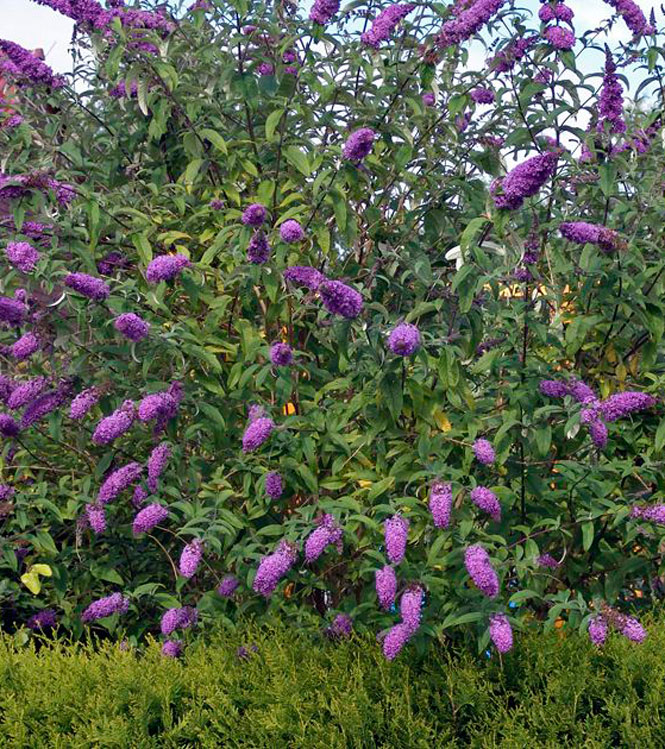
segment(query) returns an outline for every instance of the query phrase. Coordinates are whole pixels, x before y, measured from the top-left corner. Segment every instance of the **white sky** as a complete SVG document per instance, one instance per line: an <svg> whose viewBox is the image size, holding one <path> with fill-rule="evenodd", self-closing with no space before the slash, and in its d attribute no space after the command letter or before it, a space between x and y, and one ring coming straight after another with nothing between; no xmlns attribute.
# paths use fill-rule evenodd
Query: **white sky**
<svg viewBox="0 0 665 749"><path fill-rule="evenodd" d="M48 8L38 5L30 0L0 0L2 8L2 20L0 36L18 43L27 48L42 47L46 54L46 61L57 72L66 72L72 68L68 50L73 24L68 18ZM612 13L612 9L602 0L567 0L567 4L575 11L574 25L578 34L589 28L596 26L601 19L608 18ZM619 20L607 41L613 43L630 40L630 35L623 22ZM657 8L660 0L637 0L637 4L641 7L647 16L652 8ZM522 0L518 5L524 7L538 8L539 4L536 0ZM310 6L311 0L302 0L306 6ZM662 15L658 12L657 21L662 22ZM484 54L478 60L479 64L484 61ZM476 56L470 58L473 65Z"/></svg>

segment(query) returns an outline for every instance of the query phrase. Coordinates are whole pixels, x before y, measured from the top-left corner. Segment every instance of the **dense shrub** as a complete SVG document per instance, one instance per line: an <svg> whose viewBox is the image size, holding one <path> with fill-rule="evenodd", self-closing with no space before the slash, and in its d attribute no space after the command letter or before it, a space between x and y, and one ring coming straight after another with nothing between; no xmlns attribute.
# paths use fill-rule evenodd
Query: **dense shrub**
<svg viewBox="0 0 665 749"><path fill-rule="evenodd" d="M153 746L322 747L589 746L662 746L664 735L659 713L665 706L664 629L660 620L642 647L616 637L603 652L575 634L565 638L562 631L521 637L514 651L502 659L478 657L464 649L452 655L433 647L425 659L403 659L389 665L365 637L336 645L313 641L309 633L284 626L241 626L236 631L216 632L207 645L201 641L186 650L182 662L161 658L158 643L150 643L142 655L108 643L98 648L64 644L18 647L5 637L0 644L0 738L4 747L146 747Z"/></svg>
<svg viewBox="0 0 665 749"><path fill-rule="evenodd" d="M318 627L344 612L359 630L382 634L386 656L393 658L405 644L467 636L508 650L511 626L587 627L601 643L609 626L638 641L644 633L627 609L649 604L662 593L663 451L663 204L660 36L631 0L598 5L609 17L575 41L566 5L543 5L540 20L501 1L388 7L316 2L313 21L289 3L199 2L188 11L140 11L123 3L39 0L77 19L74 73L59 78L27 51L0 41L6 101L0 132L3 269L0 287L2 362L2 614L6 628L56 626L78 638L91 627L136 643L146 631L174 638L165 653L179 653L178 633L223 617L268 613ZM491 63L469 70L465 43L475 35L491 44ZM605 54L606 29L626 23L635 35ZM628 102L626 74L637 83L634 102Z"/></svg>

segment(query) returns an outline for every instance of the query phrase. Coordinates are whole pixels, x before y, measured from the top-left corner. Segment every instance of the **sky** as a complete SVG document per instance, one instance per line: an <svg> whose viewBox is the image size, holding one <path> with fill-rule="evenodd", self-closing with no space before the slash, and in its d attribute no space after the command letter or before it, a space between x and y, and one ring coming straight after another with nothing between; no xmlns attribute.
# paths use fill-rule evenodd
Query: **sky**
<svg viewBox="0 0 665 749"><path fill-rule="evenodd" d="M38 5L30 0L0 0L2 6L2 37L18 43L29 49L40 47L44 49L47 63L57 72L66 72L72 68L68 48L72 33L73 23L66 17L48 8ZM601 19L610 17L612 10L603 0L566 0L575 13L574 25L578 34L597 25ZM623 21L615 24L611 33L606 39L610 45L631 39ZM660 0L636 0L647 16L652 8L658 8ZM470 64L482 63L485 56L483 51L474 49ZM539 6L538 0L522 0L518 5L536 10ZM311 5L311 0L303 0L303 7ZM659 23L662 23L662 16L657 9Z"/></svg>

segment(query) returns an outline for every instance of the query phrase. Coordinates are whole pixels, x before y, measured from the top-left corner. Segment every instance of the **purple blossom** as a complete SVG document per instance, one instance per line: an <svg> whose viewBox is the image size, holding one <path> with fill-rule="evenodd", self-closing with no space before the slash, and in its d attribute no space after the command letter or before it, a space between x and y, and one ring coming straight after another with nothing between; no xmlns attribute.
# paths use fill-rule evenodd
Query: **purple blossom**
<svg viewBox="0 0 665 749"><path fill-rule="evenodd" d="M410 638L412 634L407 625L403 623L399 623L390 629L383 640L382 648L384 656L388 661L392 661L401 651Z"/></svg>
<svg viewBox="0 0 665 749"><path fill-rule="evenodd" d="M145 275L148 282L153 283L157 283L174 279L177 276L186 268L191 266L190 260L185 256L181 254L166 254L155 257L147 267Z"/></svg>
<svg viewBox="0 0 665 749"><path fill-rule="evenodd" d="M287 366L293 363L293 353L291 348L288 344L280 342L276 342L271 345L270 352L270 359L272 364L276 366Z"/></svg>
<svg viewBox="0 0 665 749"><path fill-rule="evenodd" d="M541 567L547 568L554 569L558 568L559 563L553 556L547 553L540 555L537 559L537 564Z"/></svg>
<svg viewBox="0 0 665 749"><path fill-rule="evenodd" d="M244 211L241 218L242 223L248 226L258 227L264 223L267 217L267 209L261 204L250 204Z"/></svg>
<svg viewBox="0 0 665 749"><path fill-rule="evenodd" d="M16 387L16 383L10 378L5 375L0 374L0 402L7 404L9 398Z"/></svg>
<svg viewBox="0 0 665 749"><path fill-rule="evenodd" d="M603 616L597 615L590 619L588 627L589 636L592 643L596 646L601 646L605 643L608 633L608 625L606 620Z"/></svg>
<svg viewBox="0 0 665 749"><path fill-rule="evenodd" d="M553 7L555 18L566 23L570 23L574 17L574 11L562 2L557 2Z"/></svg>
<svg viewBox="0 0 665 749"><path fill-rule="evenodd" d="M616 393L600 403L600 411L603 418L606 422L612 422L636 412L650 408L656 404L656 399L650 395L646 393L635 391L627 391Z"/></svg>
<svg viewBox="0 0 665 749"><path fill-rule="evenodd" d="M184 390L182 384L178 381L173 381L166 391L151 394L144 397L141 401L138 408L138 417L140 421L145 422L155 420L154 432L157 434L166 428L168 421L176 417L181 402L184 396Z"/></svg>
<svg viewBox="0 0 665 749"><path fill-rule="evenodd" d="M115 593L111 595L97 600L90 604L84 611L81 616L81 621L87 623L110 616L116 613L123 614L127 612L129 607L129 600L120 593Z"/></svg>
<svg viewBox="0 0 665 749"><path fill-rule="evenodd" d="M397 586L397 580L395 572L392 566L387 565L375 572L375 585L380 607L387 611L392 607L395 601Z"/></svg>
<svg viewBox="0 0 665 749"><path fill-rule="evenodd" d="M623 118L623 89L616 73L616 66L608 49L606 53L605 73L598 103L598 110L600 117L599 127L602 127L602 123L607 123L610 133L618 134L626 132L626 124Z"/></svg>
<svg viewBox="0 0 665 749"><path fill-rule="evenodd" d="M283 272L284 279L293 283L304 286L313 291L317 290L322 282L325 280L325 276L316 269L308 266L291 266Z"/></svg>
<svg viewBox="0 0 665 749"><path fill-rule="evenodd" d="M257 67L257 72L262 76L272 75L275 69L273 63L269 62L261 62Z"/></svg>
<svg viewBox="0 0 665 749"><path fill-rule="evenodd" d="M161 618L160 627L161 632L164 636L168 636L178 629L186 629L196 624L198 617L198 613L197 609L189 606L168 609Z"/></svg>
<svg viewBox="0 0 665 749"><path fill-rule="evenodd" d="M110 293L110 289L106 283L99 278L83 273L69 273L64 280L65 285L84 296L94 301L101 302L107 299Z"/></svg>
<svg viewBox="0 0 665 749"><path fill-rule="evenodd" d="M360 162L371 153L376 134L371 128L361 128L351 133L343 147L342 152L343 158L355 162Z"/></svg>
<svg viewBox="0 0 665 749"><path fill-rule="evenodd" d="M238 579L233 575L226 575L222 580L217 588L217 592L223 597L229 597L233 595L239 584Z"/></svg>
<svg viewBox="0 0 665 749"><path fill-rule="evenodd" d="M554 20L556 18L552 4L546 3L539 8L538 16L541 22L546 23Z"/></svg>
<svg viewBox="0 0 665 749"><path fill-rule="evenodd" d="M340 4L340 0L314 0L309 15L310 20L319 25L325 25L329 23L339 10Z"/></svg>
<svg viewBox="0 0 665 749"><path fill-rule="evenodd" d="M345 639L350 637L353 629L353 623L350 616L342 613L337 615L334 619L331 626L326 630L326 634L333 639Z"/></svg>
<svg viewBox="0 0 665 749"><path fill-rule="evenodd" d="M393 329L388 338L387 345L390 351L395 354L400 356L407 357L411 356L420 347L421 341L421 337L418 329L415 325L404 322L399 324Z"/></svg>
<svg viewBox="0 0 665 749"><path fill-rule="evenodd" d="M481 29L500 9L505 0L477 0L472 4L463 10L452 19L445 22L441 28L436 40L439 47L446 47L458 44L469 39Z"/></svg>
<svg viewBox="0 0 665 749"><path fill-rule="evenodd" d="M7 405L11 410L15 410L23 406L27 403L33 400L43 392L48 385L48 379L42 376L39 376L19 385L15 385L12 390L6 401Z"/></svg>
<svg viewBox="0 0 665 749"><path fill-rule="evenodd" d="M139 316L133 313L124 313L115 318L113 327L131 341L137 342L148 336L150 325Z"/></svg>
<svg viewBox="0 0 665 749"><path fill-rule="evenodd" d="M15 493L15 489L12 486L0 484L0 501L7 501L12 499Z"/></svg>
<svg viewBox="0 0 665 749"><path fill-rule="evenodd" d="M603 226L593 224L581 221L562 223L559 228L562 235L570 241L581 244L589 243L598 245L602 251L609 253L617 248L618 236L616 232Z"/></svg>
<svg viewBox="0 0 665 749"><path fill-rule="evenodd" d="M270 596L283 576L290 570L296 559L297 553L295 547L287 541L281 541L276 551L262 559L258 567L253 583L253 590L267 598Z"/></svg>
<svg viewBox="0 0 665 749"><path fill-rule="evenodd" d="M429 508L433 518L434 523L437 528L449 528L452 506L452 487L451 483L445 483L437 482L432 485L429 502Z"/></svg>
<svg viewBox="0 0 665 749"><path fill-rule="evenodd" d="M494 449L491 443L487 439L480 438L475 441L473 445L473 451L476 458L482 465L492 465L495 461L496 458Z"/></svg>
<svg viewBox="0 0 665 749"><path fill-rule="evenodd" d="M480 509L490 515L493 520L498 522L501 518L501 508L498 499L494 493L486 487L478 486L471 491L470 496L472 502Z"/></svg>
<svg viewBox="0 0 665 749"><path fill-rule="evenodd" d="M53 88L61 88L64 84L64 78L54 75L52 69L30 51L11 41L0 39L0 50L6 57L5 61L0 60L0 72L7 74L19 82L28 85L42 85Z"/></svg>
<svg viewBox="0 0 665 749"><path fill-rule="evenodd" d="M86 514L89 525L96 535L99 535L105 532L107 527L106 514L104 506L91 504L87 504L86 507Z"/></svg>
<svg viewBox="0 0 665 749"><path fill-rule="evenodd" d="M8 324L12 326L18 326L23 322L28 310L27 306L19 300L6 297L0 295L0 321Z"/></svg>
<svg viewBox="0 0 665 749"><path fill-rule="evenodd" d="M263 232L257 231L251 236L247 249L247 256L250 263L257 264L263 264L269 260L271 248L268 242L267 238Z"/></svg>
<svg viewBox="0 0 665 749"><path fill-rule="evenodd" d="M435 104L435 97L434 93L429 92L422 94L422 101L425 107L433 107Z"/></svg>
<svg viewBox="0 0 665 749"><path fill-rule="evenodd" d="M623 635L632 641L640 643L646 640L647 632L637 619L633 617L625 617L621 623L620 630Z"/></svg>
<svg viewBox="0 0 665 749"><path fill-rule="evenodd" d="M32 630L45 630L55 628L57 624L56 612L52 609L43 609L30 617L27 622L27 627Z"/></svg>
<svg viewBox="0 0 665 749"><path fill-rule="evenodd" d="M543 35L546 40L557 50L570 50L574 45L576 40L574 32L561 26L549 26L544 30Z"/></svg>
<svg viewBox="0 0 665 749"><path fill-rule="evenodd" d="M138 535L142 533L148 533L156 526L164 521L168 516L168 512L167 508L157 503L152 503L140 510L135 517L132 526L133 534Z"/></svg>
<svg viewBox="0 0 665 749"><path fill-rule="evenodd" d="M661 525L665 525L665 504L657 504L647 507L638 507L634 506L631 510L631 517L636 518L641 518L655 523Z"/></svg>
<svg viewBox="0 0 665 749"><path fill-rule="evenodd" d="M179 561L179 571L182 576L189 579L193 577L196 573L202 558L203 544L199 539L195 539L183 548Z"/></svg>
<svg viewBox="0 0 665 749"><path fill-rule="evenodd" d="M76 396L71 403L69 415L71 419L79 420L85 417L88 413L98 402L101 396L101 392L94 386L83 391Z"/></svg>
<svg viewBox="0 0 665 749"><path fill-rule="evenodd" d="M489 625L490 637L495 646L500 653L505 653L511 650L513 646L513 633L508 619L505 614L500 613L491 615Z"/></svg>
<svg viewBox="0 0 665 749"><path fill-rule="evenodd" d="M361 294L349 286L339 281L325 280L319 286L319 293L324 306L332 314L339 315L348 319L352 319L356 317L361 313L363 306L363 302Z"/></svg>
<svg viewBox="0 0 665 749"><path fill-rule="evenodd" d="M389 39L396 26L417 6L414 4L401 4L397 3L389 6L378 15L373 21L370 29L361 35L361 41L366 45L378 49L381 43Z"/></svg>
<svg viewBox="0 0 665 749"><path fill-rule="evenodd" d="M408 588L402 595L400 602L400 613L403 623L412 635L416 632L420 625L424 593L421 587L415 585Z"/></svg>
<svg viewBox="0 0 665 749"><path fill-rule="evenodd" d="M644 14L637 3L632 0L605 0L605 2L613 8L623 19L630 31L637 36L654 33L654 28L648 23Z"/></svg>
<svg viewBox="0 0 665 749"><path fill-rule="evenodd" d="M580 380L572 380L569 385L569 392L575 400L582 404L595 404L597 401L596 395L590 386Z"/></svg>
<svg viewBox="0 0 665 749"><path fill-rule="evenodd" d="M107 504L114 500L119 494L135 482L139 477L143 470L142 466L136 462L131 462L109 474L102 484L97 496L97 502L103 505Z"/></svg>
<svg viewBox="0 0 665 749"><path fill-rule="evenodd" d="M162 644L161 652L164 657L175 658L179 658L182 654L184 646L183 642L179 640L167 640Z"/></svg>
<svg viewBox="0 0 665 749"><path fill-rule="evenodd" d="M132 500L132 504L137 508L141 507L146 498L149 496L147 490L141 485L137 485L134 491Z"/></svg>
<svg viewBox="0 0 665 749"><path fill-rule="evenodd" d="M470 96L473 101L479 104L489 104L493 103L495 99L495 95L492 89L482 87L478 87L470 92Z"/></svg>
<svg viewBox="0 0 665 749"><path fill-rule="evenodd" d="M11 356L18 361L23 361L27 359L40 349L40 342L37 336L33 332L29 332L20 337L11 347Z"/></svg>
<svg viewBox="0 0 665 749"><path fill-rule="evenodd" d="M0 435L5 438L12 438L17 436L20 431L19 424L8 414L1 413L0 416Z"/></svg>
<svg viewBox="0 0 665 749"><path fill-rule="evenodd" d="M98 423L92 436L92 442L99 445L108 444L112 442L130 429L136 417L136 408L132 400L125 400L121 407L108 416L104 418Z"/></svg>
<svg viewBox="0 0 665 749"><path fill-rule="evenodd" d="M288 219L281 224L280 229L280 236L282 240L288 243L293 243L301 241L304 237L304 232L299 222L294 219Z"/></svg>
<svg viewBox="0 0 665 749"><path fill-rule="evenodd" d="M602 449L606 446L608 439L608 431L606 425L601 420L597 419L589 422L589 433L594 444L598 449Z"/></svg>
<svg viewBox="0 0 665 749"><path fill-rule="evenodd" d="M242 441L243 447L243 452L248 453L254 452L257 449L270 437L276 426L274 421L268 417L261 417L249 423L244 433Z"/></svg>
<svg viewBox="0 0 665 749"><path fill-rule="evenodd" d="M274 501L278 500L282 495L284 490L282 477L279 473L274 471L267 474L265 480L265 490L268 497Z"/></svg>
<svg viewBox="0 0 665 749"><path fill-rule="evenodd" d="M527 52L539 39L539 35L535 34L528 36L520 37L498 52L493 58L488 61L488 65L498 73L504 73L513 69L517 62L521 60Z"/></svg>
<svg viewBox="0 0 665 749"><path fill-rule="evenodd" d="M330 544L340 544L343 533L342 529L337 525L333 516L329 514L325 514L321 519L318 526L308 537L305 544L305 559L308 564L316 560Z"/></svg>
<svg viewBox="0 0 665 749"><path fill-rule="evenodd" d="M40 253L29 243L24 241L22 242L9 242L5 248L5 253L10 263L16 268L25 274L30 273L35 269L36 265L40 258Z"/></svg>
<svg viewBox="0 0 665 749"><path fill-rule="evenodd" d="M545 183L554 173L558 159L558 154L554 152L547 152L528 159L515 167L502 180L496 180L490 188L496 208L513 210L521 206L525 198L535 195Z"/></svg>
<svg viewBox="0 0 665 749"><path fill-rule="evenodd" d="M494 598L498 595L499 589L499 582L497 574L493 568L487 551L478 543L467 548L465 552L464 559L465 566L476 587L483 593L490 598Z"/></svg>
<svg viewBox="0 0 665 749"><path fill-rule="evenodd" d="M224 207L224 201L220 199L216 198L217 199L212 199L209 203L209 207L214 210L222 210Z"/></svg>
<svg viewBox="0 0 665 749"><path fill-rule="evenodd" d="M156 493L158 486L158 480L165 469L172 454L172 450L171 445L167 442L163 442L152 450L147 462L148 480L148 487L151 493Z"/></svg>
<svg viewBox="0 0 665 749"><path fill-rule="evenodd" d="M58 384L55 389L40 395L28 404L22 415L20 422L20 427L22 430L34 424L60 407L70 395L71 391L71 383L64 381Z"/></svg>
<svg viewBox="0 0 665 749"><path fill-rule="evenodd" d="M405 554L406 548L409 524L408 520L397 514L385 521L384 526L384 537L387 555L390 562L394 564L399 564L403 559Z"/></svg>

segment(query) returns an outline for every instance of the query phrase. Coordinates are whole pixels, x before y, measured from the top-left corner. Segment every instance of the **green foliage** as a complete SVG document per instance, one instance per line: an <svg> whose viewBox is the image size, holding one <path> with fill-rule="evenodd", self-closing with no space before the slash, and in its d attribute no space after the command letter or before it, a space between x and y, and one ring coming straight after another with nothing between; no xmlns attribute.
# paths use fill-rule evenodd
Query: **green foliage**
<svg viewBox="0 0 665 749"><path fill-rule="evenodd" d="M660 713L665 707L664 628L659 620L642 647L617 636L600 652L584 638L559 632L523 638L512 653L500 660L495 654L489 661L462 649L455 653L433 647L425 658L407 659L387 665L371 638L355 638L351 643L329 644L283 626L247 625L214 634L206 645L202 640L188 649L182 663L161 657L157 643L151 643L140 653L107 643L98 647L59 643L18 646L5 636L0 643L0 741L6 749L69 747L276 747L437 747L470 746L484 747L637 746L661 746L664 736ZM243 661L236 656L237 646L258 648Z"/></svg>

